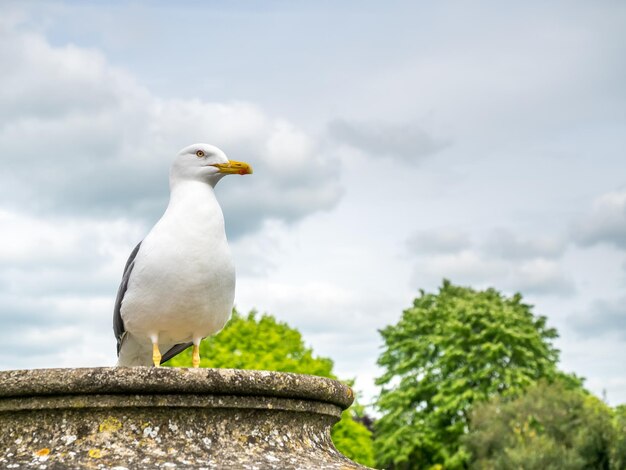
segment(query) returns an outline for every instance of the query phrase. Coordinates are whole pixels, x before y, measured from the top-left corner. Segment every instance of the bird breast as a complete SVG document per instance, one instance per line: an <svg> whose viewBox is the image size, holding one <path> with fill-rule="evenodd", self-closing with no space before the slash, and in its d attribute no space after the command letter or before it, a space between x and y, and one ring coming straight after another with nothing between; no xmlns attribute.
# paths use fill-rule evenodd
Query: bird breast
<svg viewBox="0 0 626 470"><path fill-rule="evenodd" d="M192 210L178 210L170 204L168 210L143 242L135 260L135 265L129 281L129 287L122 303L121 313L126 330L136 335L158 333L162 342L179 342L192 340L192 336L205 337L218 331L222 328L230 315L234 301L235 281L235 270L224 232L223 217L219 208L205 213L196 213Z"/></svg>

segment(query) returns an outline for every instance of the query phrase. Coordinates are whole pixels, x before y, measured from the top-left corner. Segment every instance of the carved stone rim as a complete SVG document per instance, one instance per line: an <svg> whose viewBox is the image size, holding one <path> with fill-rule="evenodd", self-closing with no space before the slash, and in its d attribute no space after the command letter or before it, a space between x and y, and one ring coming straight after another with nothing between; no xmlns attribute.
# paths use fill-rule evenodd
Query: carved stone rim
<svg viewBox="0 0 626 470"><path fill-rule="evenodd" d="M65 395L123 394L150 395L154 394L256 396L313 400L336 405L343 409L349 408L354 398L352 390L347 386L335 380L315 376L291 373L251 370L229 369L206 369L137 367L127 368L107 368L83 368L18 370L0 371L0 398L8 398Z"/></svg>
<svg viewBox="0 0 626 470"><path fill-rule="evenodd" d="M77 410L96 409L181 408L224 409L280 411L311 413L330 416L336 419L340 419L342 410L339 406L324 402L299 399L255 396L205 395L174 394L158 395L104 395L94 394L89 396L81 395L55 395L36 397L4 398L0 399L0 413L7 412L49 410Z"/></svg>

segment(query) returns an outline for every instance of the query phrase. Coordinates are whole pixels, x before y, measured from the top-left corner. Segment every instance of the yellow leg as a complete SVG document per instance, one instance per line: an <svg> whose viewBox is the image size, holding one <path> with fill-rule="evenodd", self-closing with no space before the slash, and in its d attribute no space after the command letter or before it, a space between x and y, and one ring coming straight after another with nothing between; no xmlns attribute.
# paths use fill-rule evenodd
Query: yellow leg
<svg viewBox="0 0 626 470"><path fill-rule="evenodd" d="M158 345L157 343L153 343L153 356L152 354L153 363L155 367L160 367L161 356Z"/></svg>
<svg viewBox="0 0 626 470"><path fill-rule="evenodd" d="M192 357L192 364L194 368L198 368L200 364L200 362L199 345L194 344L193 346Z"/></svg>

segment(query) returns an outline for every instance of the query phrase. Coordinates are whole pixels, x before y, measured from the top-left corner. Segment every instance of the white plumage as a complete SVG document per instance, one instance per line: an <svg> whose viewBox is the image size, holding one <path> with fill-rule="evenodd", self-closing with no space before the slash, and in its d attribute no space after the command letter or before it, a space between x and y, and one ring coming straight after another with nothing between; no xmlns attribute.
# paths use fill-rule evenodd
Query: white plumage
<svg viewBox="0 0 626 470"><path fill-rule="evenodd" d="M114 313L114 327L118 341L118 366L157 365L193 344L194 348L194 367L199 363L198 345L201 339L219 331L229 318L233 306L235 289L235 270L225 233L223 214L214 192L214 186L226 174L251 174L250 166L242 162L229 161L221 150L206 144L195 144L184 149L177 155L170 172L170 202L163 216L131 255L124 274Z"/></svg>

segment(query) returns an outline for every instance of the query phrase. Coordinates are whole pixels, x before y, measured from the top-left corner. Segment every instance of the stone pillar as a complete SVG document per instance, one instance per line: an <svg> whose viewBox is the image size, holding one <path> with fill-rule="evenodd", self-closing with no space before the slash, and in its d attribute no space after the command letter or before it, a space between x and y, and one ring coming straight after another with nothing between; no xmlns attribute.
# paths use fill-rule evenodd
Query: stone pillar
<svg viewBox="0 0 626 470"><path fill-rule="evenodd" d="M141 468L269 469L363 469L335 450L330 438L330 429L353 400L352 390L337 381L299 374L222 369L136 368L52 369L0 371L0 468L39 468L43 469L92 468L136 469Z"/></svg>

